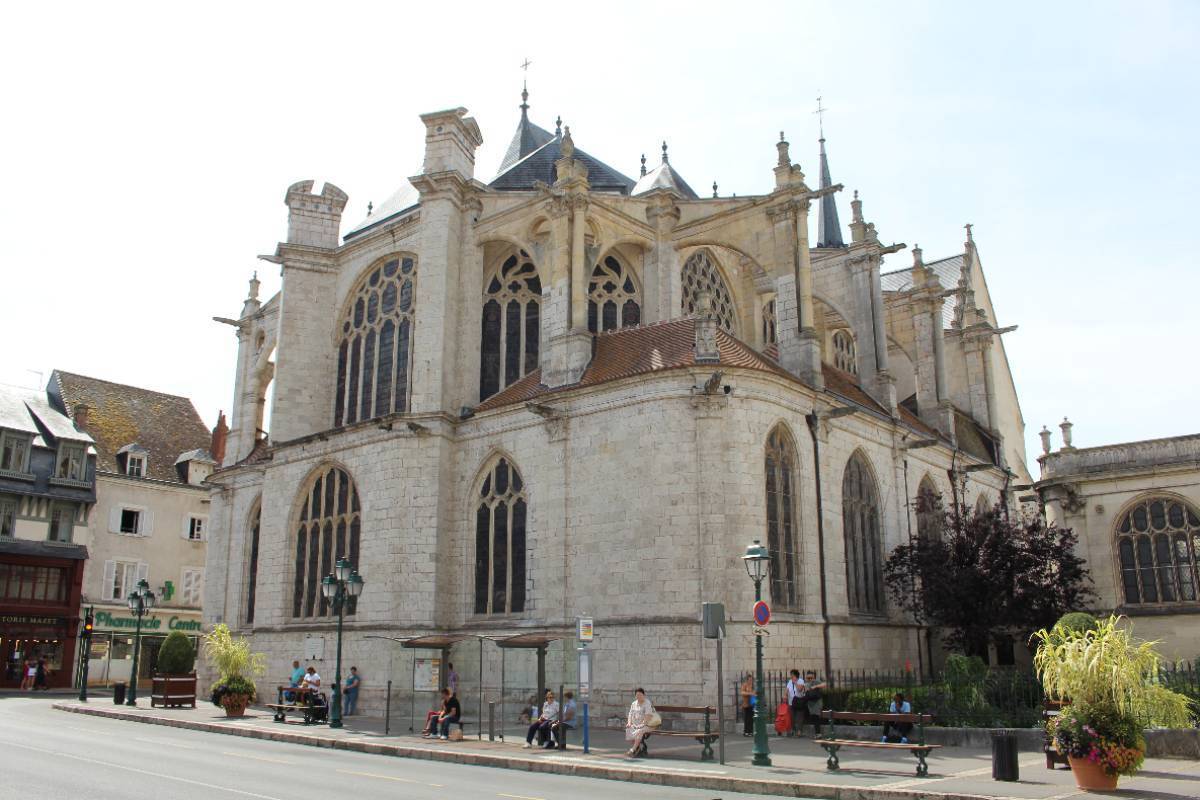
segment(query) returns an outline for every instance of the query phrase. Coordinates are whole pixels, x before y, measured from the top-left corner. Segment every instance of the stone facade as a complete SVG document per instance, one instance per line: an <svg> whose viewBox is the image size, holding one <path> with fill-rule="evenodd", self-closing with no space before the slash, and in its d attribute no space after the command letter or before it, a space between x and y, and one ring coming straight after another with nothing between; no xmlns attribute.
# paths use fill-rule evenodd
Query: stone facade
<svg viewBox="0 0 1200 800"><path fill-rule="evenodd" d="M945 365L966 326L930 322L943 293L956 290L978 336L1003 351L992 318L970 298L972 272L961 286L921 285L884 291L879 273L885 258L905 246L882 244L856 199L849 246L810 248L807 223L812 205L831 202L840 185L811 190L781 140L770 194L698 200L678 176L644 190L577 148L568 129L551 134L529 123L524 104L511 162L490 185L474 177L474 153L483 136L464 108L428 114L425 167L393 201L335 241L344 194L327 183L319 195L304 181L288 189L289 237L270 258L284 274L280 295L259 304L256 281L237 321L239 356L229 451L214 476L205 616L244 632L269 657L272 679L283 676L309 636L327 640L321 672L330 679L335 618L294 614L298 529L311 479L334 465L352 477L360 503L362 537L356 565L367 585L347 626L344 669L353 662L366 677L360 706L378 711L387 677L406 688L412 657L433 655L400 649L394 640L440 632L470 635L451 652L470 709L481 681L492 698L500 684L500 652L492 640L531 630L570 637L576 616L592 615L597 629L594 703L621 708L635 685L645 685L658 702L711 700L717 694L714 648L699 636L700 603L724 602L730 617L727 677L752 667L752 589L740 557L751 539L768 540L764 456L767 435L782 425L796 452L793 507L799 599L794 609L775 608L767 654L769 668L861 669L923 664L923 631L893 608L867 616L850 611L840 496L846 464L857 452L874 478L882 553L906 540L915 525L907 499L927 474L942 490L1008 502L1006 469L1025 477L1019 407L967 400L989 394L956 384L983 375ZM345 369L342 321L370 281L411 269L413 319L405 407L334 426L346 398ZM476 614L477 499L500 458L520 473L526 499L523 609L512 613ZM516 253L535 263L542 291L536 332L496 368L506 371L500 392L481 397L481 369L487 369L486 303L497 268ZM611 255L636 279L640 304L637 325L611 330L589 316L592 269ZM713 342L714 318L685 318L684 267L698 252L715 264L734 311ZM533 692L533 657L514 650L502 667L511 697ZM550 686L574 681L574 642L551 645L546 678ZM904 347L923 365L912 387L898 387L888 354ZM994 449L956 450L955 413ZM270 437L258 430L271 378L275 381ZM834 334L844 359L834 368ZM994 359L979 369L1007 370ZM955 472L971 462L990 468Z"/></svg>
<svg viewBox="0 0 1200 800"><path fill-rule="evenodd" d="M1096 612L1126 614L1131 620L1138 638L1160 641L1159 649L1168 659L1196 659L1200 653L1200 574L1196 557L1200 550L1200 434L1077 449L1072 444L1072 424L1063 418L1063 446L1052 452L1050 431L1042 428L1043 454L1038 458L1042 477L1035 487L1047 518L1078 533L1080 553L1087 561L1097 596ZM1130 540L1124 565L1122 561L1121 541ZM1163 557L1160 541L1169 546L1170 561ZM1163 506L1162 517L1150 510L1156 502ZM1144 507L1148 513L1134 517L1131 512ZM1173 519L1172 506L1181 508ZM1144 539L1149 548L1136 546ZM1122 529L1127 516L1131 525Z"/></svg>

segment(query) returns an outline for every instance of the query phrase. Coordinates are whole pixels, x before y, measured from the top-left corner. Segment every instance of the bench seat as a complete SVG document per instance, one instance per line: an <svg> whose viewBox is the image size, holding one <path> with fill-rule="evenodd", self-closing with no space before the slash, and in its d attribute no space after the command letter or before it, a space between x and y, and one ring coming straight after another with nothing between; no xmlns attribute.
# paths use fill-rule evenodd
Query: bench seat
<svg viewBox="0 0 1200 800"><path fill-rule="evenodd" d="M924 742L924 725L934 719L931 715L924 714L880 713L823 711L821 717L829 722L829 733L827 737L813 739L828 752L827 769L834 772L840 768L838 750L845 747L884 750L901 750L910 752L918 761L916 773L919 778L928 775L927 755L933 750L940 749L941 745L929 745ZM835 727L838 721L872 724L881 723L905 723L918 726L911 742L880 742L857 739L837 738Z"/></svg>

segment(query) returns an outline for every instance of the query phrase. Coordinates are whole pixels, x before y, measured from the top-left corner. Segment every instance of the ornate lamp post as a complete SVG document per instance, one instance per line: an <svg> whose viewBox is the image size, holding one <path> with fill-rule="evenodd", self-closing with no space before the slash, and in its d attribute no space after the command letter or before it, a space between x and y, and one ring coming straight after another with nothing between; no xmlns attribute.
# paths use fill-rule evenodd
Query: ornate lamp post
<svg viewBox="0 0 1200 800"><path fill-rule="evenodd" d="M322 592L325 598L330 600L338 616L336 665L332 695L332 706L330 716L330 728L342 728L342 679L341 674L342 636L345 606L351 597L359 597L364 585L364 580L352 567L348 559L342 558L336 562L334 574L325 576L322 580Z"/></svg>
<svg viewBox="0 0 1200 800"><path fill-rule="evenodd" d="M139 581L135 590L129 594L127 600L130 611L137 618L134 646L134 652L131 670L131 676L126 705L135 707L139 666L140 644L140 633L142 618L152 610L157 596L149 588L148 582L144 579Z"/></svg>
<svg viewBox="0 0 1200 800"><path fill-rule="evenodd" d="M754 731L754 741L752 751L752 764L758 766L771 766L767 733L766 706L764 699L763 636L757 634L755 643L756 653L756 675ZM756 605L761 599L761 584L768 570L769 556L767 548L761 544L758 539L746 548L746 553L742 558L749 576L754 581Z"/></svg>

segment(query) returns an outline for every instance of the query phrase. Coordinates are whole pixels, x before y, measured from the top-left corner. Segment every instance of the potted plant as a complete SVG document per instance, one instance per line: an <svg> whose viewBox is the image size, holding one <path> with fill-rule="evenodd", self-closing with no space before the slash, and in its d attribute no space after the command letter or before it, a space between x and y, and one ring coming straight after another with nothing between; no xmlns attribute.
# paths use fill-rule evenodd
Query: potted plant
<svg viewBox="0 0 1200 800"><path fill-rule="evenodd" d="M1039 631L1032 637L1039 642L1034 662L1048 698L1063 703L1062 713L1048 723L1047 731L1058 751L1067 755L1078 786L1086 790L1113 790L1120 775L1131 776L1140 768L1145 754L1144 730L1149 727L1187 727L1190 723L1188 699L1156 682L1161 659L1151 642L1137 642L1122 618L1114 615L1091 626L1070 627L1061 624Z"/></svg>
<svg viewBox="0 0 1200 800"><path fill-rule="evenodd" d="M152 677L151 706L180 707L188 705L194 708L196 704L196 687L197 679L194 671L195 651L189 638L180 631L171 631L159 649L156 664L156 670Z"/></svg>
<svg viewBox="0 0 1200 800"><path fill-rule="evenodd" d="M248 705L256 700L256 687L253 677L265 674L265 656L261 653L251 653L248 642L242 637L233 638L228 626L222 623L215 626L213 630L204 637L204 653L217 671L218 679L212 686L212 703L224 708L228 717L243 717Z"/></svg>

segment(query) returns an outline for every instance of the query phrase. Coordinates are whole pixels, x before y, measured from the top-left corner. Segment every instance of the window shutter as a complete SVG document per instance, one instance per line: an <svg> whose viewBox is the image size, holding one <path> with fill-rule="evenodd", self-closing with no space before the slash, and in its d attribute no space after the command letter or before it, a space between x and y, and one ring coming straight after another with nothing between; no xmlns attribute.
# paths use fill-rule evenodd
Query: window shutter
<svg viewBox="0 0 1200 800"><path fill-rule="evenodd" d="M121 517L123 509L119 506L115 506L110 509L109 516L108 529L110 533L119 533L120 529Z"/></svg>
<svg viewBox="0 0 1200 800"><path fill-rule="evenodd" d="M141 522L139 533L144 536L148 536L152 534L153 530L153 515L150 509L146 509L142 511L140 516Z"/></svg>
<svg viewBox="0 0 1200 800"><path fill-rule="evenodd" d="M104 562L104 572L103 585L104 599L109 600L113 599L115 584L116 563L112 560L108 560Z"/></svg>
<svg viewBox="0 0 1200 800"><path fill-rule="evenodd" d="M185 514L182 519L182 524L180 532L181 538L189 540L191 516Z"/></svg>

